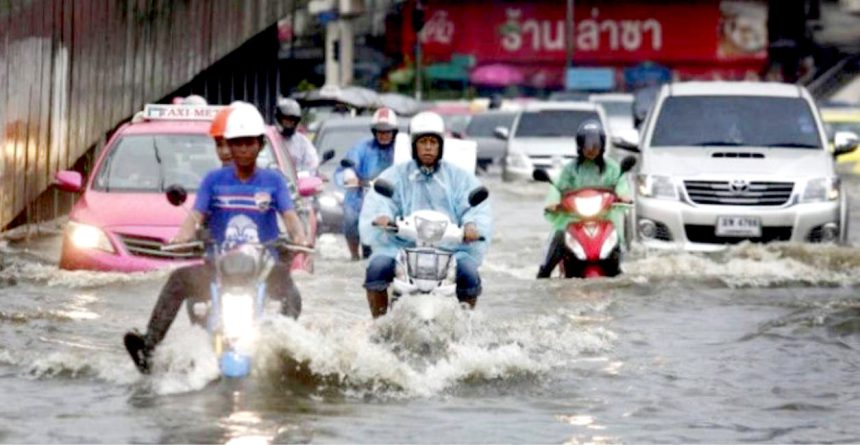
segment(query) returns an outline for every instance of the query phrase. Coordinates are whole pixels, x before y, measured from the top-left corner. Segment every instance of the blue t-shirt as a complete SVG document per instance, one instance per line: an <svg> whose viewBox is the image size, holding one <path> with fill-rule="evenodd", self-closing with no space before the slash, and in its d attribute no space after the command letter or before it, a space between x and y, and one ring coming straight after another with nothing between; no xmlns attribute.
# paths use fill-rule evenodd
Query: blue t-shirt
<svg viewBox="0 0 860 445"><path fill-rule="evenodd" d="M232 165L208 173L198 188L194 209L206 215L211 234L219 244L230 247L247 242L264 242L277 238L279 234L277 214L292 209L294 206L285 177L278 171L258 168L247 182L240 181Z"/></svg>

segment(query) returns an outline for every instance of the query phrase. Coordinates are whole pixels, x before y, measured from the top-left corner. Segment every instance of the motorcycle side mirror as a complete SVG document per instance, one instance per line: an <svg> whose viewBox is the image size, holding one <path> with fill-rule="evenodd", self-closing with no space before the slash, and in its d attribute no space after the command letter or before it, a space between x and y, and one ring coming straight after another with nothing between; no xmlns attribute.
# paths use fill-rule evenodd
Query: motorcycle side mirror
<svg viewBox="0 0 860 445"><path fill-rule="evenodd" d="M631 156L626 156L621 162L620 166L622 173L625 173L631 170L636 165L637 161L635 157Z"/></svg>
<svg viewBox="0 0 860 445"><path fill-rule="evenodd" d="M483 186L480 186L469 193L468 200L469 204L473 207L477 206L483 202L488 198L489 192L487 188Z"/></svg>
<svg viewBox="0 0 860 445"><path fill-rule="evenodd" d="M342 159L340 162L341 167L346 168L355 168L355 164L352 160L348 159Z"/></svg>
<svg viewBox="0 0 860 445"><path fill-rule="evenodd" d="M335 157L335 153L334 150L329 150L325 152L324 152L320 161L320 164L326 163Z"/></svg>
<svg viewBox="0 0 860 445"><path fill-rule="evenodd" d="M394 194L394 186L389 182L383 179L377 179L374 183L374 190L381 195L388 198L392 198Z"/></svg>
<svg viewBox="0 0 860 445"><path fill-rule="evenodd" d="M550 183L552 182L550 177L546 170L539 168L534 170L532 176L535 181L542 182L546 182Z"/></svg>
<svg viewBox="0 0 860 445"><path fill-rule="evenodd" d="M187 191L183 186L176 184L169 186L166 190L166 196L171 205L178 207L182 205L187 199Z"/></svg>

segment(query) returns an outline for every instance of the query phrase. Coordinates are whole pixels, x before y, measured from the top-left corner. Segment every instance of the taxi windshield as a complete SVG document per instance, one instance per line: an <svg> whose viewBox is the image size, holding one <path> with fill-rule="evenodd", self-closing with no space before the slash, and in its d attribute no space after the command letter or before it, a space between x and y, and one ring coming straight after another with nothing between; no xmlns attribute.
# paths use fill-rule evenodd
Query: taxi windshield
<svg viewBox="0 0 860 445"><path fill-rule="evenodd" d="M107 192L163 192L169 185L178 184L190 191L196 190L202 180L208 172L221 167L212 138L203 134L171 134L167 135L127 135L119 139L105 159L96 175L93 186L95 190ZM266 145L261 151L257 159L257 168L278 168L278 163L267 139Z"/></svg>

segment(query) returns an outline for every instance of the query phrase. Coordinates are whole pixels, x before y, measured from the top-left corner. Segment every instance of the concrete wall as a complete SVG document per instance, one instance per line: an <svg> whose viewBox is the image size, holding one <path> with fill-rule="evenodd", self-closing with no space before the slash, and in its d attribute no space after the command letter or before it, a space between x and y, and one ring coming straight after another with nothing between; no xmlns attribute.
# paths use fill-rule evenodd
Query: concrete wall
<svg viewBox="0 0 860 445"><path fill-rule="evenodd" d="M193 79L196 75L262 30L273 24L292 9L292 0L0 0L0 140L0 231L15 219L44 219L56 205L55 199L44 193L50 186L56 171L68 168L92 148L102 143L109 132L148 102L157 101Z"/></svg>

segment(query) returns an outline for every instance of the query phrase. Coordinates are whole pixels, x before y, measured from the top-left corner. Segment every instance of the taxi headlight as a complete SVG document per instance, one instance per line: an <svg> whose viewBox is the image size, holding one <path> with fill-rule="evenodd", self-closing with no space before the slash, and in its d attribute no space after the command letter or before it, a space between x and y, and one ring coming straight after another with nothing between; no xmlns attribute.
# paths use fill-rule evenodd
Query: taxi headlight
<svg viewBox="0 0 860 445"><path fill-rule="evenodd" d="M97 227L72 221L69 221L66 229L70 240L73 245L80 249L95 249L104 251L110 253L116 252L110 241L104 231Z"/></svg>
<svg viewBox="0 0 860 445"><path fill-rule="evenodd" d="M801 198L801 202L819 202L834 201L839 198L840 188L840 183L839 178L816 178L808 181Z"/></svg>
<svg viewBox="0 0 860 445"><path fill-rule="evenodd" d="M637 188L640 195L645 197L663 199L667 199L678 200L677 190L671 178L667 176L651 175L642 174L637 176Z"/></svg>

